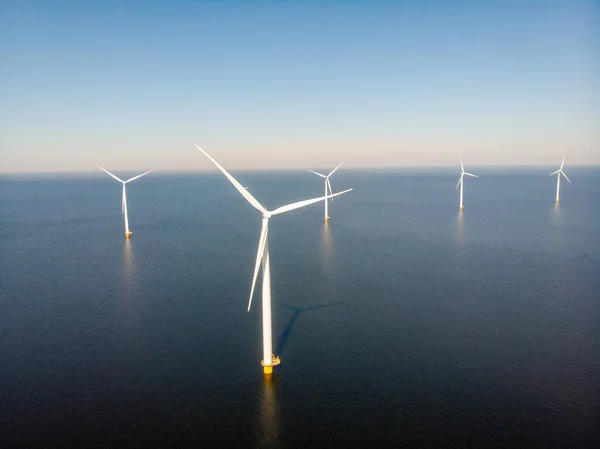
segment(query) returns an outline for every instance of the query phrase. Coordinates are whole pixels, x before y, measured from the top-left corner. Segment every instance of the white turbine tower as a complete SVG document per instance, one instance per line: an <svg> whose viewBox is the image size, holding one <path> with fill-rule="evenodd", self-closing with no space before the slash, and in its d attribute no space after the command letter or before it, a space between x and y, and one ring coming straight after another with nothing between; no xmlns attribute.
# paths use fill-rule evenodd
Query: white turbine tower
<svg viewBox="0 0 600 449"><path fill-rule="evenodd" d="M559 201L560 184L561 174L566 178L569 183L571 183L571 182L567 176L563 171L562 169L565 161L565 157L564 155L560 168L556 171L550 174L551 175L557 174L557 184L556 199L556 203L560 202Z"/></svg>
<svg viewBox="0 0 600 449"><path fill-rule="evenodd" d="M97 167L105 172L116 180L122 183L123 187L122 192L122 213L124 216L125 231L125 235L128 239L131 236L132 232L130 231L128 217L127 203L126 190L126 184L141 177L154 171L155 170L151 170L147 172L124 181L100 166L96 165Z"/></svg>
<svg viewBox="0 0 600 449"><path fill-rule="evenodd" d="M317 175L325 179L325 196L329 195L328 194L328 188L329 190L329 194L333 194L331 187L331 185L329 179L333 174L343 163L340 163L338 166L327 175L324 175L315 171L307 169L307 171L308 171ZM326 222L329 221L328 210L328 200L326 199L324 200L325 206L325 212L324 219Z"/></svg>
<svg viewBox="0 0 600 449"><path fill-rule="evenodd" d="M262 263L262 307L263 341L263 359L261 363L264 368L264 375L270 375L273 371L273 366L280 364L280 359L273 354L272 341L271 300L270 271L268 240L268 226L269 220L272 216L280 214L306 206L350 191L351 189L327 196L297 202L284 206L278 208L272 211L267 210L251 195L247 189L243 186L206 152L197 145L195 146L214 163L241 194L251 205L261 212L262 218L262 226L258 248L248 307L248 312L250 309L254 290L259 270Z"/></svg>
<svg viewBox="0 0 600 449"><path fill-rule="evenodd" d="M465 175L478 178L477 177L479 176L465 172L464 169L462 158L460 159L461 165L461 175L459 180L455 189L460 185L460 199L459 210L463 210L464 209L463 204L463 186L464 182L463 179Z"/></svg>

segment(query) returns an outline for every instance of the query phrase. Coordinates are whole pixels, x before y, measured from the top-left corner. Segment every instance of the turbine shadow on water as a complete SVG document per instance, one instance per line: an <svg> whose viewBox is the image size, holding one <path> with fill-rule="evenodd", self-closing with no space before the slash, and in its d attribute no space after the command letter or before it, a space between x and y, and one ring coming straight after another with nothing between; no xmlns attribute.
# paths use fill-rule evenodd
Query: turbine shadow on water
<svg viewBox="0 0 600 449"><path fill-rule="evenodd" d="M277 342L276 351L277 355L281 355L288 341L294 326L297 320L301 314L305 312L337 305L344 303L348 301L340 301L315 306L303 307L293 306L278 302L277 303L285 307L291 308L294 312L291 318L287 324L285 328L278 338Z"/></svg>
<svg viewBox="0 0 600 449"><path fill-rule="evenodd" d="M570 261L588 261L594 264L599 265L600 265L600 259L596 259L591 257L587 251L583 253L583 255L571 258Z"/></svg>

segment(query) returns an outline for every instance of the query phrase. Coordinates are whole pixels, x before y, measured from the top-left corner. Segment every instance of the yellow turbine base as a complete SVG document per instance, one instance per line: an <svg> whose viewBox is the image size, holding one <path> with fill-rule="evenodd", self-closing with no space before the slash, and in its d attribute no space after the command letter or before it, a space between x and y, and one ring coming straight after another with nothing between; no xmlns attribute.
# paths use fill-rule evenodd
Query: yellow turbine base
<svg viewBox="0 0 600 449"><path fill-rule="evenodd" d="M559 203L559 199L558 198L555 202L555 203Z"/></svg>
<svg viewBox="0 0 600 449"><path fill-rule="evenodd" d="M265 360L261 361L261 365L263 366L264 372L265 375L269 375L273 373L273 367L280 364L281 362L279 357L272 354L271 359L271 364L267 365L266 365L264 361Z"/></svg>
<svg viewBox="0 0 600 449"><path fill-rule="evenodd" d="M324 221L327 222L328 222L330 217L325 217Z"/></svg>
<svg viewBox="0 0 600 449"><path fill-rule="evenodd" d="M463 206L460 206L459 209L460 210L462 211L464 208Z"/></svg>
<svg viewBox="0 0 600 449"><path fill-rule="evenodd" d="M126 238L130 238L132 233L127 233L125 234Z"/></svg>

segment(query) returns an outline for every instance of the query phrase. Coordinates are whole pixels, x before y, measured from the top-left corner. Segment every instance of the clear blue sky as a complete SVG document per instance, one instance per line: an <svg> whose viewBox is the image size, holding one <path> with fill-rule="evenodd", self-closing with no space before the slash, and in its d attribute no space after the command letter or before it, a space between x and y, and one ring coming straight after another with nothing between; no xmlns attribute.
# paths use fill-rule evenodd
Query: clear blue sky
<svg viewBox="0 0 600 449"><path fill-rule="evenodd" d="M283 2L253 1L39 2L0 0L0 171L91 170L96 163L114 169L205 169L210 163L193 147L196 142L231 168L294 168L335 166L342 159L350 166L454 165L460 152L470 166L496 164L559 164L564 152L571 164L600 164L600 0L540 1L323 1Z"/></svg>

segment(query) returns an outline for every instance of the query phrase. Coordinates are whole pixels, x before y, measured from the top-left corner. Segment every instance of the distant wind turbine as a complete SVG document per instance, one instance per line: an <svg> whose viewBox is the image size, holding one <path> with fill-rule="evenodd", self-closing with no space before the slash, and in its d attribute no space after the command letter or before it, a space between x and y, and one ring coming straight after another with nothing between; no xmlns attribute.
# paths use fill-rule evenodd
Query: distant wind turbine
<svg viewBox="0 0 600 449"><path fill-rule="evenodd" d="M342 161L334 170L332 170L328 175L324 175L315 171L307 169L307 171L308 171L321 177L325 179L325 196L329 195L328 194L328 188L329 190L329 194L333 194L333 193L331 189L331 185L329 179L333 174L343 163ZM329 221L328 210L328 203L327 199L324 200L325 206L325 212L324 219L326 222Z"/></svg>
<svg viewBox="0 0 600 449"><path fill-rule="evenodd" d="M155 170L151 170L142 174L129 179L124 181L100 166L96 165L97 167L105 172L116 180L123 184L122 195L122 214L124 215L125 233L126 238L130 237L132 233L129 227L126 191L126 184L141 177L154 171Z"/></svg>
<svg viewBox="0 0 600 449"><path fill-rule="evenodd" d="M248 202L262 214L262 226L258 248L248 307L248 312L250 309L254 290L259 270L262 263L262 303L263 337L263 359L261 363L264 368L264 375L270 375L273 371L273 366L277 365L281 362L279 358L273 354L272 341L271 296L269 250L268 247L268 226L269 220L272 216L280 214L306 206L350 191L351 189L327 196L297 202L269 211L262 206L245 188L214 159L207 153L197 145L195 146L214 163Z"/></svg>
<svg viewBox="0 0 600 449"><path fill-rule="evenodd" d="M561 174L566 178L569 183L571 183L571 182L567 176L563 171L562 169L565 161L565 157L564 155L560 168L556 171L550 174L551 175L557 174L557 183L556 198L555 202L558 203L559 201L560 184Z"/></svg>
<svg viewBox="0 0 600 449"><path fill-rule="evenodd" d="M463 210L464 209L463 204L463 187L464 181L463 179L465 175L478 178L477 177L479 176L465 172L464 169L462 158L460 159L461 165L461 175L459 180L455 189L460 185L460 199L459 210Z"/></svg>

